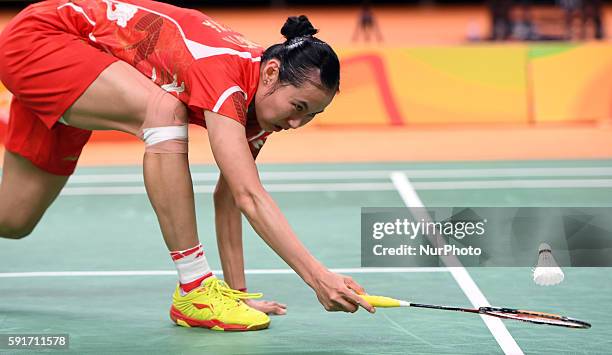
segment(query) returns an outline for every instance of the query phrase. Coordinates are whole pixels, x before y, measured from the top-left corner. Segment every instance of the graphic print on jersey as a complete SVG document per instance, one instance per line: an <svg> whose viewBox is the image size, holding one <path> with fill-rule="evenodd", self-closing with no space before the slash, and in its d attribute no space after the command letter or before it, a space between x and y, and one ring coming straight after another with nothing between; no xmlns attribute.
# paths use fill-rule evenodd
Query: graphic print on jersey
<svg viewBox="0 0 612 355"><path fill-rule="evenodd" d="M113 4L111 1L105 0L104 1L107 5L107 18L111 21L116 21L117 25L123 28L127 27L127 22L132 19L138 10L135 6L125 3L120 3L118 2Z"/></svg>
<svg viewBox="0 0 612 355"><path fill-rule="evenodd" d="M244 93L240 92L234 92L231 96L235 109L239 119L243 122L246 122L247 117L245 107L246 109L246 101L244 95Z"/></svg>
<svg viewBox="0 0 612 355"><path fill-rule="evenodd" d="M145 60L154 52L158 42L163 24L163 20L160 16L151 13L144 16L135 24L135 30L145 32L146 34L145 38L132 45L129 46L125 49L136 49L136 53L133 65L138 65L143 60Z"/></svg>

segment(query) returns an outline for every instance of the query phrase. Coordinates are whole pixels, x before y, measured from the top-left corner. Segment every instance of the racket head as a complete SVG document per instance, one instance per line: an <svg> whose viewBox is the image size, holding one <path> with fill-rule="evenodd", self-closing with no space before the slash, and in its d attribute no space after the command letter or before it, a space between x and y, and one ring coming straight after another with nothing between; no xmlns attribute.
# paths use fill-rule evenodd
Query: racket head
<svg viewBox="0 0 612 355"><path fill-rule="evenodd" d="M587 329L591 327L590 323L576 319L567 317L561 315L541 312L513 309L509 308L489 307L479 307L479 313L488 315L504 319L512 319L537 324L541 324L580 329Z"/></svg>

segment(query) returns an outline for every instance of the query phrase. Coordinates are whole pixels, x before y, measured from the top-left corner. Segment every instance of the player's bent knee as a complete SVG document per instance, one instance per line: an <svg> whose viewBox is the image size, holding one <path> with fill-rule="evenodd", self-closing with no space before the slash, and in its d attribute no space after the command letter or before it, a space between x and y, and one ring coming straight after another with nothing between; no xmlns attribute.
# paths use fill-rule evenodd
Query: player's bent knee
<svg viewBox="0 0 612 355"><path fill-rule="evenodd" d="M31 234L34 229L40 220L40 216L36 216L32 214L29 215L25 214L20 214L16 215L15 214L8 216L0 216L0 237L12 239L21 239L26 237Z"/></svg>
<svg viewBox="0 0 612 355"><path fill-rule="evenodd" d="M11 239L22 239L26 237L31 234L35 226L36 225L32 225L25 224L23 225L8 225L4 226L4 225L0 226L0 237Z"/></svg>
<svg viewBox="0 0 612 355"><path fill-rule="evenodd" d="M188 152L188 129L186 124L182 126L173 126L159 127L144 129L142 134L145 145L145 151L149 153L177 153L184 154Z"/></svg>
<svg viewBox="0 0 612 355"><path fill-rule="evenodd" d="M186 106L173 96L165 92L161 91L153 94L149 97L146 116L141 132L141 136L145 144L145 151L151 153L175 153L186 154L188 151L188 118Z"/></svg>

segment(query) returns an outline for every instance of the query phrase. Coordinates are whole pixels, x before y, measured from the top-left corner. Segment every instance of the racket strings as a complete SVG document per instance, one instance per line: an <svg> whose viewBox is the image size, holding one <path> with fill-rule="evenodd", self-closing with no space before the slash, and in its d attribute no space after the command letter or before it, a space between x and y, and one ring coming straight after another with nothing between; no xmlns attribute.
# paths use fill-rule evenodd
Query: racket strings
<svg viewBox="0 0 612 355"><path fill-rule="evenodd" d="M532 323L554 325L575 328L589 328L591 325L585 322L554 314L534 312L532 311L504 310L486 310L482 313L501 318L518 320Z"/></svg>

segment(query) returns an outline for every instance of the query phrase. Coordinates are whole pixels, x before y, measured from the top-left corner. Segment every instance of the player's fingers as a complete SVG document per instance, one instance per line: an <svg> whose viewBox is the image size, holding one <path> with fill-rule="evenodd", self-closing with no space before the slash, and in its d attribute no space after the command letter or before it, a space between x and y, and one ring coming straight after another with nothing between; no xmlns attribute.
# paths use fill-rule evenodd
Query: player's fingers
<svg viewBox="0 0 612 355"><path fill-rule="evenodd" d="M371 313L375 313L376 309L361 297L351 292L349 292L346 296L347 300L348 300L355 305L363 307L366 310Z"/></svg>
<svg viewBox="0 0 612 355"><path fill-rule="evenodd" d="M358 308L358 306L346 299L345 294L346 292L354 293L346 288L346 291L338 290L340 291L330 296L326 301L322 303L325 309L330 312L335 312L339 311L348 312L355 312Z"/></svg>
<svg viewBox="0 0 612 355"><path fill-rule="evenodd" d="M357 311L359 307L359 305L348 298L346 297L335 301L338 307L337 308L342 311L347 312L353 313Z"/></svg>
<svg viewBox="0 0 612 355"><path fill-rule="evenodd" d="M283 308L277 305L267 305L269 306L265 307L265 312L263 313L278 315L282 315L286 314L286 308Z"/></svg>
<svg viewBox="0 0 612 355"><path fill-rule="evenodd" d="M348 287L357 293L361 295L366 293L364 288L351 278L349 277L345 277L344 280L345 283L347 287Z"/></svg>
<svg viewBox="0 0 612 355"><path fill-rule="evenodd" d="M275 307L274 311L273 311L275 315L285 315L287 312L286 308L276 307Z"/></svg>
<svg viewBox="0 0 612 355"><path fill-rule="evenodd" d="M268 309L269 309L271 314L282 315L286 314L286 311L287 307L285 304L281 304L276 302L269 301L271 302L267 302Z"/></svg>
<svg viewBox="0 0 612 355"><path fill-rule="evenodd" d="M272 304L280 308L286 309L287 307L287 305L286 304L282 304L277 302L269 302Z"/></svg>
<svg viewBox="0 0 612 355"><path fill-rule="evenodd" d="M266 304L276 306L278 306L282 308L287 308L287 306L286 304L282 304L278 302L274 301L261 301L264 302Z"/></svg>

